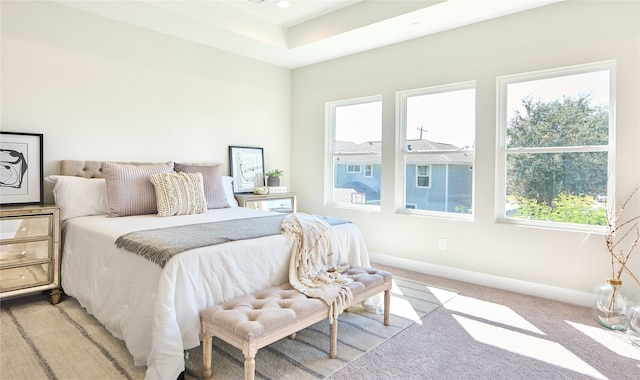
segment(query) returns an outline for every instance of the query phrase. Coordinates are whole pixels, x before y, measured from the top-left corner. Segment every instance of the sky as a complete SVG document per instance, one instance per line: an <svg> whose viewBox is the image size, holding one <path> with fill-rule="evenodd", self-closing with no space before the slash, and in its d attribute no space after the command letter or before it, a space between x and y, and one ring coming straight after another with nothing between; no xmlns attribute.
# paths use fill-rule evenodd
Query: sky
<svg viewBox="0 0 640 380"><path fill-rule="evenodd" d="M562 95L576 97L582 94L591 94L592 98L591 105L609 105L610 101L610 74L609 70L603 70L594 72L551 78L515 83L508 84L507 108L509 111L508 118L510 120L516 110L524 112L521 100L530 95L536 100L547 102L557 99L562 99Z"/></svg>
<svg viewBox="0 0 640 380"><path fill-rule="evenodd" d="M422 138L437 142L452 144L459 147L475 146L475 88L454 91L431 93L409 97L407 101L406 139L420 139L420 128L424 129ZM507 97L508 120L516 110L522 110L522 101L527 95L545 102L560 99L563 95L576 96L586 93L592 93L592 104L609 104L609 83L610 73L608 69L594 72L551 78L538 79L509 83ZM382 103L378 101L367 103L336 107L336 140L360 143L370 141L381 141L382 131Z"/></svg>

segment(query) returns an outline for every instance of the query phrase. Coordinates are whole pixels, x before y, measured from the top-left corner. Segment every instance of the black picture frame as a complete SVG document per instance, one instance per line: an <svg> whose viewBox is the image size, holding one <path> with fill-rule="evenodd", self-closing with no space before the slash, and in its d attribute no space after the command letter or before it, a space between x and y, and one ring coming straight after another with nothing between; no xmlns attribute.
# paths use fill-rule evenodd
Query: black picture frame
<svg viewBox="0 0 640 380"><path fill-rule="evenodd" d="M13 205L22 205L43 204L44 200L43 144L43 134L12 132L0 131L0 172L0 205L4 206Z"/></svg>
<svg viewBox="0 0 640 380"><path fill-rule="evenodd" d="M229 146L230 175L233 179L233 192L238 194L243 193L252 193L255 187L264 186L264 151L262 147Z"/></svg>

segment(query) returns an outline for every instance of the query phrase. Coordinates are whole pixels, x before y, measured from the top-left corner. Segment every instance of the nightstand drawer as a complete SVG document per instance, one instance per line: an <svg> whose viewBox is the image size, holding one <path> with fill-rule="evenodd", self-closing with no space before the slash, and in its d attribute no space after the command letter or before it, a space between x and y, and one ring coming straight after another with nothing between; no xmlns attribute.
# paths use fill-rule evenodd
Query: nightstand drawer
<svg viewBox="0 0 640 380"><path fill-rule="evenodd" d="M6 243L0 245L0 268L21 263L28 264L33 261L51 260L50 254L51 240L47 239L38 241L24 242Z"/></svg>
<svg viewBox="0 0 640 380"><path fill-rule="evenodd" d="M60 207L53 205L16 205L0 207L0 299L24 295L49 290L52 304L57 304L60 300L61 293L60 286Z"/></svg>
<svg viewBox="0 0 640 380"><path fill-rule="evenodd" d="M276 193L274 194L259 195L255 194L236 194L235 196L238 201L238 205L242 207L261 210L274 211L284 213L296 213L296 195L293 193Z"/></svg>
<svg viewBox="0 0 640 380"><path fill-rule="evenodd" d="M15 289L19 289L48 284L51 283L51 263L44 263L33 265L13 268L3 269L0 270L0 291L3 292Z"/></svg>
<svg viewBox="0 0 640 380"><path fill-rule="evenodd" d="M41 215L43 216L24 217L4 218L0 220L0 239L4 240L11 239L17 239L46 236L49 236L51 232L51 223L52 217L47 215Z"/></svg>

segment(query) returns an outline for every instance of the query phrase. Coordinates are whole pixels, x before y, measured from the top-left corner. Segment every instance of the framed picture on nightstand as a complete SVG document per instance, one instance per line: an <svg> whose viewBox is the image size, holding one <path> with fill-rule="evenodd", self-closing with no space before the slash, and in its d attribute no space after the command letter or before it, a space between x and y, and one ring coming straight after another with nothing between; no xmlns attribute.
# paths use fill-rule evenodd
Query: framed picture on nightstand
<svg viewBox="0 0 640 380"><path fill-rule="evenodd" d="M1 131L0 136L0 205L12 205L43 204L44 197L43 178L43 134L8 132Z"/></svg>
<svg viewBox="0 0 640 380"><path fill-rule="evenodd" d="M233 179L233 193L252 193L255 187L264 185L264 161L263 148L253 147L230 146L229 149L230 174Z"/></svg>

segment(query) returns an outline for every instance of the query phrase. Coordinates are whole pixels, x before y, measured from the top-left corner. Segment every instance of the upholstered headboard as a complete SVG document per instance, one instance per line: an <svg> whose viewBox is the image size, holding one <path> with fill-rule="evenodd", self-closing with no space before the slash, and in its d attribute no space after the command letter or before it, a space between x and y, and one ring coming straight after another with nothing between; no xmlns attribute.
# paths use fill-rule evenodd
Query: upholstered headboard
<svg viewBox="0 0 640 380"><path fill-rule="evenodd" d="M103 178L104 176L102 170L102 161L94 161L72 160L62 160L60 163L60 174L63 175L74 176L88 178Z"/></svg>
<svg viewBox="0 0 640 380"><path fill-rule="evenodd" d="M60 173L58 174L64 175L88 178L105 178L102 169L103 161L68 160L62 160L60 163ZM205 165L222 165L218 162L207 162L203 163L186 163L184 164ZM143 164L153 164L153 162L121 162L119 163L136 164L136 165Z"/></svg>

